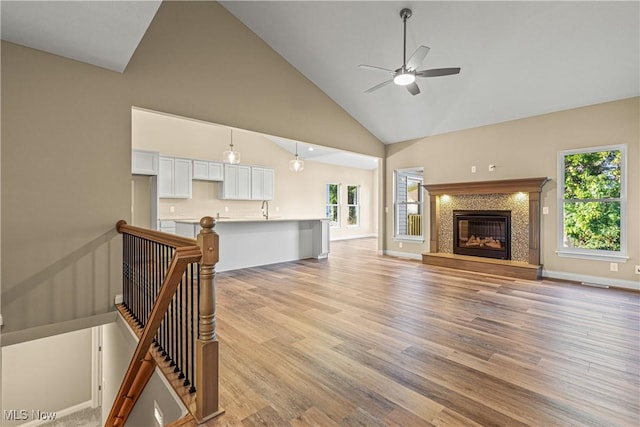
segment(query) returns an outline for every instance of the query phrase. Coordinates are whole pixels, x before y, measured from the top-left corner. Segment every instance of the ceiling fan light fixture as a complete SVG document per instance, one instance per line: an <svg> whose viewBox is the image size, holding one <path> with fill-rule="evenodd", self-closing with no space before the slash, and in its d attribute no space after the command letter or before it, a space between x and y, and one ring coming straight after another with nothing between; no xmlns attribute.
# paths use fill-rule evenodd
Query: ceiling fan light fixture
<svg viewBox="0 0 640 427"><path fill-rule="evenodd" d="M394 76L393 80L396 85L405 86L410 84L414 82L415 80L415 74L404 71L401 71Z"/></svg>
<svg viewBox="0 0 640 427"><path fill-rule="evenodd" d="M401 67L394 70L381 67L361 64L360 67L377 71L381 71L392 75L392 78L384 81L366 90L365 93L370 93L388 85L392 82L399 86L404 86L410 94L414 96L420 94L420 88L415 82L417 77L432 77L445 76L459 73L461 68L446 68L423 70L418 70L429 52L430 48L421 44L407 61L406 54L406 41L407 21L412 15L411 9L403 8L400 12L400 16L403 22L403 62Z"/></svg>

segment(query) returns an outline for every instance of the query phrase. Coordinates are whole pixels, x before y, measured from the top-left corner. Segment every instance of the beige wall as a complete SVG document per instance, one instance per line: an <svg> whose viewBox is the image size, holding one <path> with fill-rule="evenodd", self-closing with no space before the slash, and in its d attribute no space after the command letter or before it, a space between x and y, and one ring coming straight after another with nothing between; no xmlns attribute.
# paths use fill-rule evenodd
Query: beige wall
<svg viewBox="0 0 640 427"><path fill-rule="evenodd" d="M234 147L241 153L241 163L272 167L275 171L275 197L269 204L271 217L294 218L321 218L325 216L325 187L327 183L342 183L341 227L332 229L331 234L332 239L376 234L377 228L377 214L378 198L377 171L331 165L307 160L304 171L295 174L288 169L288 161L294 158L291 154L259 133L233 130ZM220 161L222 152L228 148L230 137L230 129L213 124L147 111L132 109L132 148L162 152L167 155L216 161ZM219 199L219 183L193 180L193 199L159 199L159 219L185 219L200 218L204 215L238 217L261 217L261 201L236 201ZM346 227L346 191L348 185L359 185L361 194L361 222L359 227ZM136 195L134 209L137 216L150 206ZM143 185L136 179L136 187L141 194Z"/></svg>
<svg viewBox="0 0 640 427"><path fill-rule="evenodd" d="M549 215L542 215L542 261L545 271L570 277L598 278L602 282L638 288L639 278L633 271L633 266L640 263L639 195L640 143L640 97L616 101L518 120L387 146L386 175L387 207L393 213L393 169L423 166L425 184L507 179L545 176L552 179L543 188L541 205L549 207ZM619 272L609 272L609 262L561 258L557 256L557 154L561 150L608 145L627 143L628 246L628 261L619 265ZM390 251L419 253L428 251L429 235L423 245L405 245L403 250L392 239L392 214L386 216L386 248ZM489 163L497 165L494 172L487 171ZM470 172L472 164L478 166L476 175Z"/></svg>
<svg viewBox="0 0 640 427"><path fill-rule="evenodd" d="M92 353L91 349L92 339L91 329L86 329L3 347L1 351L3 356L2 379L3 410L27 410L28 420L19 422L9 421L3 418L1 424L5 426L19 425L32 420L32 410L39 410L49 412L59 412L78 405L87 404L91 401L91 367Z"/></svg>
<svg viewBox="0 0 640 427"><path fill-rule="evenodd" d="M2 95L1 200L2 267L1 271L3 332L20 331L54 323L61 327L53 333L89 326L68 321L86 318L113 310L113 297L120 291L121 239L114 234L114 224L120 219L131 220L131 106L138 106L329 146L340 146L351 151L382 157L385 149L380 142L216 2L163 2L125 72L120 74L2 41L1 62Z"/></svg>
<svg viewBox="0 0 640 427"><path fill-rule="evenodd" d="M131 224L139 227L155 229L156 225L152 224L151 217L153 196L156 194L152 192L152 181L155 179L150 176L133 175L132 178Z"/></svg>

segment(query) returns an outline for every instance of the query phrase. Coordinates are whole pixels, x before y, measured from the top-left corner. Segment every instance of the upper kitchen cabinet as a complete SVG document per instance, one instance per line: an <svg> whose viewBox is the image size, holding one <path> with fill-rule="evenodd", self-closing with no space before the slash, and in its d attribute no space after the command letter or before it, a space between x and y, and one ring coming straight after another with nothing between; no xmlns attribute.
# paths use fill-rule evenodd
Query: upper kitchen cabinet
<svg viewBox="0 0 640 427"><path fill-rule="evenodd" d="M215 162L200 160L193 160L193 179L197 180L218 181L224 181L224 173L223 164L219 162Z"/></svg>
<svg viewBox="0 0 640 427"><path fill-rule="evenodd" d="M274 196L274 170L270 168L260 167L251 167L251 200L272 200Z"/></svg>
<svg viewBox="0 0 640 427"><path fill-rule="evenodd" d="M154 176L158 175L159 159L159 153L157 152L140 150L132 150L132 174L143 175L150 175Z"/></svg>
<svg viewBox="0 0 640 427"><path fill-rule="evenodd" d="M158 196L161 198L192 198L192 159L179 158L160 156L159 161L158 186Z"/></svg>
<svg viewBox="0 0 640 427"><path fill-rule="evenodd" d="M251 200L251 186L252 182L251 171L251 167L246 165L230 164L224 164L224 180L220 185L220 193L219 197L222 199L245 200Z"/></svg>

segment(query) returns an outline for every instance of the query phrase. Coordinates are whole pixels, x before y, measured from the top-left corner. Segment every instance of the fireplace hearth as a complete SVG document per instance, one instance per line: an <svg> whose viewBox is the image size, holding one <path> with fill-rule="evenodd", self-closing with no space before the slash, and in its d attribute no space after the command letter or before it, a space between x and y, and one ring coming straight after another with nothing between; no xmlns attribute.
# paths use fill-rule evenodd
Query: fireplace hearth
<svg viewBox="0 0 640 427"><path fill-rule="evenodd" d="M453 210L453 229L454 233L453 240L453 252L457 254L509 260L511 259L511 211L463 210Z"/></svg>
<svg viewBox="0 0 640 427"><path fill-rule="evenodd" d="M549 179L545 177L502 180L449 183L423 185L429 194L429 225L430 237L429 252L422 255L422 262L429 265L494 274L531 280L540 279L542 275L542 266L540 262L540 204L542 187ZM512 228L507 228L512 234L513 239L510 243L510 259L505 260L475 256L468 256L452 253L454 226L451 216L456 209L484 209L488 211L507 209L512 211ZM487 206L467 205L446 207L459 197L492 197L496 195L510 199L512 203L493 202ZM520 229L523 223L522 210L515 202L518 194L524 194L527 205L527 214L524 220L528 222L528 233ZM448 228L450 234L444 235Z"/></svg>

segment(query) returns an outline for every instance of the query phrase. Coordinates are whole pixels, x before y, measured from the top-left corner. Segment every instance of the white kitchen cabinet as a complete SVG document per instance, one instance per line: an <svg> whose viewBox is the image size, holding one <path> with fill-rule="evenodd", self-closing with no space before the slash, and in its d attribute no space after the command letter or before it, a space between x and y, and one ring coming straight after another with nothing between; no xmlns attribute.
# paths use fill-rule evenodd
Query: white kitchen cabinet
<svg viewBox="0 0 640 427"><path fill-rule="evenodd" d="M252 167L251 174L252 181L251 186L251 200L272 200L274 196L274 170L270 168L260 167Z"/></svg>
<svg viewBox="0 0 640 427"><path fill-rule="evenodd" d="M159 153L157 152L141 150L132 150L132 174L141 175L149 175L153 176L158 175L159 159Z"/></svg>
<svg viewBox="0 0 640 427"><path fill-rule="evenodd" d="M192 163L191 159L177 158L172 157L160 156L159 161L158 184L158 192L160 198L192 198Z"/></svg>
<svg viewBox="0 0 640 427"><path fill-rule="evenodd" d="M175 224L176 224L176 233L177 235L189 238L196 239L200 231L200 226L199 222L177 220Z"/></svg>
<svg viewBox="0 0 640 427"><path fill-rule="evenodd" d="M251 167L246 165L228 164L224 164L224 180L220 185L220 199L246 200L251 200Z"/></svg>
<svg viewBox="0 0 640 427"><path fill-rule="evenodd" d="M176 222L172 220L159 220L158 223L158 227L159 231L166 233L176 234Z"/></svg>
<svg viewBox="0 0 640 427"><path fill-rule="evenodd" d="M223 181L224 173L223 164L219 162L213 162L201 160L193 160L193 179L197 180L218 181Z"/></svg>

